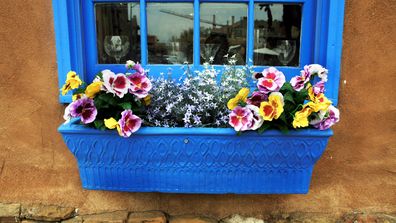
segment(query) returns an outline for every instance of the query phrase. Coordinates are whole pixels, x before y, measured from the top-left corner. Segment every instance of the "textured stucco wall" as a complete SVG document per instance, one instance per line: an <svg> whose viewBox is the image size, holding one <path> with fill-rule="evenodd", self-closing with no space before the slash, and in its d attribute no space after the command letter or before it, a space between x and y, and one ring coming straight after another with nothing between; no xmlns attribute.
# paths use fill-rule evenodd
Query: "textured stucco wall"
<svg viewBox="0 0 396 223"><path fill-rule="evenodd" d="M396 2L392 0L346 0L346 9L342 71L342 81L346 79L346 84L341 83L339 108L341 109L342 120L335 129L335 135L331 140L325 153L315 168L310 193L306 195L185 195L150 193L121 193L97 191L86 191L81 188L76 161L66 147L56 129L62 121L63 106L58 103L56 57L51 0L0 0L0 11L0 113L0 202L43 203L79 207L84 211L93 211L101 209L120 209L141 210L160 209L172 214L193 213L210 215L220 217L236 212L258 216L267 211L341 212L355 210L382 211L396 211L396 104L395 94L396 72L396 13Z"/></svg>

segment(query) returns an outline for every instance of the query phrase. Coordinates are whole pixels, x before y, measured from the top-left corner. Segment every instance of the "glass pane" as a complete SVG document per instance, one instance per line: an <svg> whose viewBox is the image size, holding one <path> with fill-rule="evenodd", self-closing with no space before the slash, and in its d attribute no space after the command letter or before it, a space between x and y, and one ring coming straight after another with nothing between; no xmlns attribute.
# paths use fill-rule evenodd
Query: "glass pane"
<svg viewBox="0 0 396 223"><path fill-rule="evenodd" d="M148 46L148 62L151 64L181 64L187 61L187 62L192 63L193 53L193 3L147 3L147 14L148 34L147 38Z"/></svg>
<svg viewBox="0 0 396 223"><path fill-rule="evenodd" d="M200 6L200 49L201 63L210 62L213 64L223 64L228 62L225 57L228 53L230 57L234 55L238 65L244 65L246 62L246 46L247 24L247 4L239 3L202 3Z"/></svg>
<svg viewBox="0 0 396 223"><path fill-rule="evenodd" d="M98 63L103 64L122 64L129 60L140 61L140 8L139 3L97 3L95 6L97 39Z"/></svg>
<svg viewBox="0 0 396 223"><path fill-rule="evenodd" d="M300 4L277 4L259 3L255 4L254 15L255 13L254 27L254 55L253 60L255 65L287 66L299 66L300 43L301 27L301 22L302 8Z"/></svg>

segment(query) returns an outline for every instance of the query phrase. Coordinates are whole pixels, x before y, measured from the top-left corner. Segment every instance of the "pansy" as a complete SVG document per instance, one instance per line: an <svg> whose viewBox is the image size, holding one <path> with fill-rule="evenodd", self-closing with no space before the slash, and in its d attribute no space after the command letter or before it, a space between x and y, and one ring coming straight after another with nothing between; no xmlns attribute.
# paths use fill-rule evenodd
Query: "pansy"
<svg viewBox="0 0 396 223"><path fill-rule="evenodd" d="M131 93L135 95L139 98L145 98L148 94L152 87L151 81L143 74L139 73L135 73L129 76L128 77L128 78L131 84L129 89Z"/></svg>
<svg viewBox="0 0 396 223"><path fill-rule="evenodd" d="M62 87L61 89L62 93L62 95L64 95L69 91L78 88L82 83L82 82L78 75L74 71L70 71L69 73L68 71L67 77L65 83Z"/></svg>
<svg viewBox="0 0 396 223"><path fill-rule="evenodd" d="M321 110L327 110L328 108L332 103L324 94L324 93L315 94L312 86L308 88L308 93L310 101L306 104L309 106L316 112L320 111Z"/></svg>
<svg viewBox="0 0 396 223"><path fill-rule="evenodd" d="M85 95L90 98L94 98L96 94L100 92L101 90L102 84L104 83L97 81L95 82L94 82L87 86L86 90L85 91Z"/></svg>
<svg viewBox="0 0 396 223"><path fill-rule="evenodd" d="M120 126L120 135L124 137L128 137L133 133L140 129L142 122L142 120L137 116L133 114L132 110L128 110L130 109L123 111L121 114L121 118L118 122Z"/></svg>
<svg viewBox="0 0 396 223"><path fill-rule="evenodd" d="M238 106L234 108L229 115L229 123L233 128L234 126L235 131L244 131L249 130L252 125L253 117L253 115L250 109Z"/></svg>
<svg viewBox="0 0 396 223"><path fill-rule="evenodd" d="M264 121L260 114L260 110L257 106L253 105L247 105L246 108L250 110L253 116L252 119L251 123L249 127L249 130L256 130L261 127Z"/></svg>
<svg viewBox="0 0 396 223"><path fill-rule="evenodd" d="M137 63L131 68L133 69L138 73L142 74L143 76L145 73L145 72L142 66L140 65L142 64Z"/></svg>
<svg viewBox="0 0 396 223"><path fill-rule="evenodd" d="M126 69L133 69L133 67L134 67L136 63L134 61L130 60L129 60L125 62L127 63L125 65Z"/></svg>
<svg viewBox="0 0 396 223"><path fill-rule="evenodd" d="M261 102L266 101L268 99L268 95L265 94L265 93L258 91L256 91L252 93L251 97L247 99L246 103L252 105L254 105L258 107L260 106Z"/></svg>
<svg viewBox="0 0 396 223"><path fill-rule="evenodd" d="M123 74L121 73L117 74L117 75L112 72L109 70L104 70L102 71L103 77L103 88L106 92L116 94L118 97L123 98L123 96L127 93L129 88L130 88L130 82L127 77Z"/></svg>
<svg viewBox="0 0 396 223"><path fill-rule="evenodd" d="M250 91L248 88L242 88L235 97L230 99L227 104L228 109L232 110L239 105L240 102L246 102Z"/></svg>
<svg viewBox="0 0 396 223"><path fill-rule="evenodd" d="M310 124L314 126L316 128L322 130L324 130L329 128L339 121L340 117L339 110L333 106L331 106L333 105L329 106L327 112L326 110L322 110L318 113L318 117L315 119L311 120Z"/></svg>
<svg viewBox="0 0 396 223"><path fill-rule="evenodd" d="M296 112L294 116L293 122L292 124L294 128L308 127L309 123L308 117L312 114L313 110L308 104L305 104L301 110Z"/></svg>
<svg viewBox="0 0 396 223"><path fill-rule="evenodd" d="M274 119L278 119L283 112L284 110L283 105L284 107L284 101L283 96L281 93L277 92L272 92L269 96L267 101L262 102L260 105L260 114L263 118L263 119L267 121L271 121Z"/></svg>
<svg viewBox="0 0 396 223"><path fill-rule="evenodd" d="M320 81L318 82L314 85L312 86L312 90L315 95L320 95L318 94L324 93L325 89L325 83L324 81Z"/></svg>
<svg viewBox="0 0 396 223"><path fill-rule="evenodd" d="M72 117L80 117L82 122L86 124L93 122L95 119L97 114L97 110L92 99L85 97L82 98L77 100L71 103L66 112L69 112L71 118Z"/></svg>
<svg viewBox="0 0 396 223"><path fill-rule="evenodd" d="M297 76L293 77L290 81L291 86L292 84L293 89L297 91L301 91L304 87L307 82L309 82L311 75L311 73L306 69L305 69L301 71L299 76Z"/></svg>
<svg viewBox="0 0 396 223"><path fill-rule="evenodd" d="M304 66L304 70L306 70L312 75L317 75L320 77L323 82L327 82L327 78L328 70L322 66L318 64L310 64L312 65L308 65Z"/></svg>
<svg viewBox="0 0 396 223"><path fill-rule="evenodd" d="M271 92L278 92L285 82L285 78L284 74L280 71L273 67L269 67L262 72L263 77L259 78L257 84L258 89L262 92L266 94L267 94Z"/></svg>
<svg viewBox="0 0 396 223"><path fill-rule="evenodd" d="M82 98L84 95L85 94L79 93L75 94L73 94L72 97L72 101L75 101Z"/></svg>
<svg viewBox="0 0 396 223"><path fill-rule="evenodd" d="M125 110L120 114L122 115L121 120L117 121L113 118L105 119L104 122L105 126L110 129L115 129L116 127L119 134L119 135L124 137L128 137L133 133L140 129L142 123L141 119L137 116L133 114L132 110Z"/></svg>

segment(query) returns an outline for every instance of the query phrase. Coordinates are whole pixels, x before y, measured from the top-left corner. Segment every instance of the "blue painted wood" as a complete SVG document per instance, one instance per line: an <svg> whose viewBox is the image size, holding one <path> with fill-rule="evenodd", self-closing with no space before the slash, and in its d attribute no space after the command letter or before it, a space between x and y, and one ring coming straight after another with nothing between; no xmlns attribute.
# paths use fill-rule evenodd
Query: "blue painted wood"
<svg viewBox="0 0 396 223"><path fill-rule="evenodd" d="M66 79L66 73L72 69L71 54L71 50L69 32L69 23L68 18L69 17L65 16L68 12L67 0L53 0L52 3L54 15L54 24L56 45L57 53L58 75L58 85L59 89L62 87ZM63 96L59 91L59 101L62 103L68 102L71 97L71 93Z"/></svg>
<svg viewBox="0 0 396 223"><path fill-rule="evenodd" d="M333 134L331 130L322 131L313 129L293 131L288 134L283 134L278 131L270 130L261 135L254 132L250 132L237 136L235 130L228 128L170 128L150 127L142 128L129 138L122 138L114 131L100 131L73 123L63 124L58 129L68 147L77 159L83 187L87 189L120 191L143 192L197 193L214 194L234 193L239 194L275 194L308 193L310 182L314 165L323 153L326 147L329 137Z"/></svg>
<svg viewBox="0 0 396 223"><path fill-rule="evenodd" d="M145 0L140 0L140 22L141 48L141 63L144 67L147 63L148 59L148 54L147 35L147 23L146 8L146 4Z"/></svg>
<svg viewBox="0 0 396 223"><path fill-rule="evenodd" d="M194 0L194 19L193 38L193 61L194 67L195 69L200 66L200 7L199 0Z"/></svg>
<svg viewBox="0 0 396 223"><path fill-rule="evenodd" d="M254 0L250 0L248 4L248 14L247 23L248 21L247 30L247 37L246 60L246 64L250 65L249 66L253 65L254 44Z"/></svg>

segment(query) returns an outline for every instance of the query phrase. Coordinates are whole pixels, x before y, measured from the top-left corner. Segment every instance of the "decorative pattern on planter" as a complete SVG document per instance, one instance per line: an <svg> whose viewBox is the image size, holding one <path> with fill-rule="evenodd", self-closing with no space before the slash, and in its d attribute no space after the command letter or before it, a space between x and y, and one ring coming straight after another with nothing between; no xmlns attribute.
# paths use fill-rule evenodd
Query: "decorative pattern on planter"
<svg viewBox="0 0 396 223"><path fill-rule="evenodd" d="M322 154L326 147L328 139L332 134L331 130L322 131L316 130L302 130L285 134L275 131L268 131L261 135L254 133L246 133L238 137L232 129L193 128L189 129L179 128L143 128L130 138L121 138L113 132L90 129L76 124L64 124L59 129L67 145L77 159L83 187L87 189L142 192L201 193L212 193L217 194L226 193L251 194L304 193L308 192L313 166Z"/></svg>

